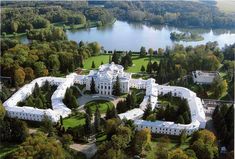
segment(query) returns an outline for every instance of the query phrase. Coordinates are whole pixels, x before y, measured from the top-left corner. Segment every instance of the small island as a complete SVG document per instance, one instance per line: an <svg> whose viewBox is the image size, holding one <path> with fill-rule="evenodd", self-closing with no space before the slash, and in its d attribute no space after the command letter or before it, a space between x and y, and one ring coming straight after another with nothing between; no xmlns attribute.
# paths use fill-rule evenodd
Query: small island
<svg viewBox="0 0 235 159"><path fill-rule="evenodd" d="M170 35L170 39L173 41L187 41L185 42L194 41L201 41L205 39L200 35L193 33L189 32L183 33L171 32Z"/></svg>

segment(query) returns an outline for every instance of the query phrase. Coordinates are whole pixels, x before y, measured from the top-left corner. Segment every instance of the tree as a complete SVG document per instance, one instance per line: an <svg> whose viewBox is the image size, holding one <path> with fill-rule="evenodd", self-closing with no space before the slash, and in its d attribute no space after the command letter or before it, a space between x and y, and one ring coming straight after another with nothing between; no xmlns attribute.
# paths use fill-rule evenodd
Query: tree
<svg viewBox="0 0 235 159"><path fill-rule="evenodd" d="M116 108L115 109L114 105L110 111L110 117L113 118L119 118L119 116L118 116Z"/></svg>
<svg viewBox="0 0 235 159"><path fill-rule="evenodd" d="M146 109L145 110L142 118L145 119L152 113L152 108L151 104L150 100L151 102L150 98L150 96L147 102Z"/></svg>
<svg viewBox="0 0 235 159"><path fill-rule="evenodd" d="M34 71L31 67L25 67L24 69L25 75L25 79L26 81L30 81L34 79L35 78Z"/></svg>
<svg viewBox="0 0 235 159"><path fill-rule="evenodd" d="M88 114L86 114L85 118L85 122L84 129L85 127L85 132L87 135L88 137L92 132L92 130L91 119Z"/></svg>
<svg viewBox="0 0 235 159"><path fill-rule="evenodd" d="M117 54L115 50L112 56L112 62L116 63L114 64L119 64L119 57L118 52Z"/></svg>
<svg viewBox="0 0 235 159"><path fill-rule="evenodd" d="M169 153L169 159L189 159L188 155L187 155L182 149L178 148L170 152Z"/></svg>
<svg viewBox="0 0 235 159"><path fill-rule="evenodd" d="M126 102L121 100L121 101L118 102L116 106L116 111L117 109L118 114L126 112L128 110L128 106L127 108Z"/></svg>
<svg viewBox="0 0 235 159"><path fill-rule="evenodd" d="M227 81L222 79L221 77L216 77L213 82L211 86L211 88L213 92L213 96L218 99L219 98L223 97L226 93L228 88Z"/></svg>
<svg viewBox="0 0 235 159"><path fill-rule="evenodd" d="M11 156L10 154L10 158L14 159L21 158L37 158L52 159L50 158L64 159L65 155L64 156L64 151L60 144L58 144L58 141L54 138L49 138L44 135L46 134L40 133L35 133L37 134L33 134L27 138L25 142L20 145L20 148L13 152Z"/></svg>
<svg viewBox="0 0 235 159"><path fill-rule="evenodd" d="M40 128L44 133L48 133L48 135L49 137L54 135L55 129L53 126L52 120L45 114L43 120L40 122L42 123Z"/></svg>
<svg viewBox="0 0 235 159"><path fill-rule="evenodd" d="M186 110L183 114L183 116L185 124L189 124L191 121L190 117L187 111Z"/></svg>
<svg viewBox="0 0 235 159"><path fill-rule="evenodd" d="M154 50L151 48L149 48L148 53L150 56L150 58L153 56Z"/></svg>
<svg viewBox="0 0 235 159"><path fill-rule="evenodd" d="M150 60L147 65L147 67L146 72L150 74L151 74L153 69L152 68L152 64Z"/></svg>
<svg viewBox="0 0 235 159"><path fill-rule="evenodd" d="M92 66L90 67L95 68L95 64L93 60L92 62Z"/></svg>
<svg viewBox="0 0 235 159"><path fill-rule="evenodd" d="M61 115L60 116L60 125L63 125L63 119Z"/></svg>
<svg viewBox="0 0 235 159"><path fill-rule="evenodd" d="M113 94L116 96L120 96L121 94L120 81L119 77L117 75L115 83L113 87Z"/></svg>
<svg viewBox="0 0 235 159"><path fill-rule="evenodd" d="M209 144L207 144L203 143L203 141L199 139L200 140L196 140L191 146L191 149L194 150L195 154L196 153L197 158L204 159L212 159L218 156L218 150L217 146Z"/></svg>
<svg viewBox="0 0 235 159"><path fill-rule="evenodd" d="M155 61L152 65L152 69L155 73L158 69L158 63Z"/></svg>
<svg viewBox="0 0 235 159"><path fill-rule="evenodd" d="M71 98L71 102L69 106L71 108L77 108L78 107L78 103L76 97L73 95Z"/></svg>
<svg viewBox="0 0 235 159"><path fill-rule="evenodd" d="M118 128L116 134L112 136L111 140L112 142L113 147L117 150L123 149L127 148L129 143L130 143L132 134L131 129L129 127L121 126L119 127Z"/></svg>
<svg viewBox="0 0 235 159"><path fill-rule="evenodd" d="M101 117L100 112L97 106L96 108L95 114L94 125L95 131L98 132L101 130Z"/></svg>
<svg viewBox="0 0 235 159"><path fill-rule="evenodd" d="M142 64L141 68L141 72L145 72L145 68Z"/></svg>
<svg viewBox="0 0 235 159"><path fill-rule="evenodd" d="M92 112L90 107L88 107L90 106L86 107L85 112L86 110L86 114L90 117L90 120L92 120Z"/></svg>
<svg viewBox="0 0 235 159"><path fill-rule="evenodd" d="M5 110L3 106L1 100L0 103L0 120L4 120L3 119L5 116L6 111Z"/></svg>
<svg viewBox="0 0 235 159"><path fill-rule="evenodd" d="M180 115L177 120L177 123L184 124L185 124L185 123L184 119L182 115Z"/></svg>
<svg viewBox="0 0 235 159"><path fill-rule="evenodd" d="M139 131L135 134L134 141L134 147L135 151L137 154L141 154L146 147L150 144L151 138L151 133L149 129L145 128L146 129L143 129Z"/></svg>
<svg viewBox="0 0 235 159"><path fill-rule="evenodd" d="M17 32L18 30L18 22L16 21L12 21L11 24L11 28L12 32Z"/></svg>
<svg viewBox="0 0 235 159"><path fill-rule="evenodd" d="M48 75L48 71L44 63L45 62L38 61L40 62L36 62L34 65L34 68L36 77L39 77Z"/></svg>
<svg viewBox="0 0 235 159"><path fill-rule="evenodd" d="M181 145L185 143L187 139L187 135L185 130L183 130L180 135L180 143Z"/></svg>
<svg viewBox="0 0 235 159"><path fill-rule="evenodd" d="M107 138L110 139L111 139L112 135L114 135L117 131L119 125L121 124L120 119L114 118L110 119L109 118L106 122L105 127L105 131L107 135Z"/></svg>
<svg viewBox="0 0 235 159"><path fill-rule="evenodd" d="M92 77L90 89L92 94L95 94L96 92L95 86L96 88L94 78Z"/></svg>
<svg viewBox="0 0 235 159"><path fill-rule="evenodd" d="M25 73L23 69L24 68L19 68L15 70L14 74L14 78L16 86L22 86L20 85L24 84L25 77Z"/></svg>
<svg viewBox="0 0 235 159"><path fill-rule="evenodd" d="M62 141L63 147L68 148L70 144L74 143L73 142L73 137L69 134L63 134L62 139Z"/></svg>
<svg viewBox="0 0 235 159"><path fill-rule="evenodd" d="M54 71L58 71L60 67L60 65L59 56L54 54L53 54L49 56L48 61L49 59L49 63L50 69L52 69Z"/></svg>
<svg viewBox="0 0 235 159"><path fill-rule="evenodd" d="M146 51L145 47L142 46L140 50L140 57L145 57L146 55Z"/></svg>
<svg viewBox="0 0 235 159"><path fill-rule="evenodd" d="M43 109L44 107L42 100L38 97L37 97L35 101L35 107L38 108Z"/></svg>

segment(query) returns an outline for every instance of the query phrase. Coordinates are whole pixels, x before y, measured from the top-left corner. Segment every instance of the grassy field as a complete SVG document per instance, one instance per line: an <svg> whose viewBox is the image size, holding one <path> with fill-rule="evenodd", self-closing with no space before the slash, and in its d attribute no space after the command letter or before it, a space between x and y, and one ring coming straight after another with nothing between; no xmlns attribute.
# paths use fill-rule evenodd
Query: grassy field
<svg viewBox="0 0 235 159"><path fill-rule="evenodd" d="M84 125L85 123L85 118L83 114L80 114L66 118L63 119L63 124L65 129L69 128L67 127L72 127L72 128L80 125Z"/></svg>
<svg viewBox="0 0 235 159"><path fill-rule="evenodd" d="M101 114L107 113L106 112L109 106L109 108L112 108L114 106L113 103L109 102L111 101L100 100L96 100L94 101L89 102L84 106L86 107L90 107L93 114L96 110L96 108L97 106Z"/></svg>
<svg viewBox="0 0 235 159"><path fill-rule="evenodd" d="M219 10L224 12L227 13L235 13L235 1L231 0L232 1L228 0L217 0L217 4L216 5L219 9Z"/></svg>
<svg viewBox="0 0 235 159"><path fill-rule="evenodd" d="M133 66L129 67L127 71L127 72L131 72L134 73L140 72L141 67L142 65L146 68L149 61L149 57L139 58L139 55L132 55L132 58ZM98 56L94 56L89 58L85 60L84 64L84 68L89 70L92 69L92 61L94 61L96 68L97 69L101 64L102 61L104 64L109 62L109 55L100 55ZM160 58L158 57L152 57L152 62L156 61L159 62L160 60Z"/></svg>
<svg viewBox="0 0 235 159"><path fill-rule="evenodd" d="M7 144L6 143L4 144L1 143L0 146L0 159L6 157L6 155L7 155L18 149L18 146L17 145Z"/></svg>

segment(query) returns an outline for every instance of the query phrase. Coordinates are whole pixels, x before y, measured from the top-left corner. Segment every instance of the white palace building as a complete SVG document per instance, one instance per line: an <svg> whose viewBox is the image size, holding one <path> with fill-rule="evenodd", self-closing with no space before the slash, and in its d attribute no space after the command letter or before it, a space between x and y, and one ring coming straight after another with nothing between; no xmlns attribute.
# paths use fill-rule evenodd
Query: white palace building
<svg viewBox="0 0 235 159"><path fill-rule="evenodd" d="M126 73L121 65L112 64L105 64L100 66L98 70L91 70L88 75L79 75L75 73L71 73L64 78L58 77L41 77L34 80L30 83L25 85L21 88L6 101L3 104L9 117L35 121L41 121L46 114L53 122L59 121L60 117L67 117L72 111L63 103L63 99L67 88L68 88L77 83L77 84L86 85L86 90L90 90L91 81L93 77L95 82L96 90L100 96L108 96L112 95L112 88L118 76L120 80L120 84L121 92L129 94L130 88L145 89L146 93L144 98L139 107L118 115L122 119L134 120L137 130L140 130L144 128L149 128L152 133L157 133L175 135L180 135L182 131L186 131L187 134L191 134L200 128L205 128L206 122L205 115L201 99L197 97L195 93L188 89L183 87L171 86L158 85L153 78L145 80L141 79L132 79L131 73ZM173 122L165 121L156 121L154 122L141 120L143 113L150 98L152 109L158 106L158 93L163 95L170 92L175 96L187 99L191 114L191 124L177 124ZM53 94L51 98L52 104L52 109L40 109L27 106L19 107L17 103L26 99L30 95L31 95L34 89L35 83L38 83L39 87L43 85L46 81L54 85L58 85L57 90Z"/></svg>

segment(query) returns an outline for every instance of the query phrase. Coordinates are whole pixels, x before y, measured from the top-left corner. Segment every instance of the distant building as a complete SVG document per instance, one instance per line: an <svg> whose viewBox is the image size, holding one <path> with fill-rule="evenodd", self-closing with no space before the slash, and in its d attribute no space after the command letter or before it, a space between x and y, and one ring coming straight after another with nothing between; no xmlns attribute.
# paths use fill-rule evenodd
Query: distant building
<svg viewBox="0 0 235 159"><path fill-rule="evenodd" d="M219 72L215 71L211 71L211 72L196 70L197 71L193 71L192 74L194 83L201 84L211 84L215 78L219 76Z"/></svg>
<svg viewBox="0 0 235 159"><path fill-rule="evenodd" d="M124 119L133 120L137 130L148 128L150 129L152 133L157 133L175 135L180 135L184 130L189 135L200 128L205 128L206 123L205 114L201 99L196 96L196 93L184 87L159 85L151 78L146 80L140 79L131 79L131 73L126 73L121 65L112 64L105 64L100 66L98 70L91 70L88 75L79 75L75 73L71 73L64 78L54 77L41 77L34 80L30 83L25 85L21 88L6 101L3 104L7 112L8 116L13 118L16 117L20 119L37 121L41 121L46 114L54 123L60 120L60 116L65 117L72 113L71 111L63 102L66 89L77 83L77 84L86 85L86 90L90 90L91 80L94 79L98 97L99 95L110 97L111 94L112 96L113 86L118 76L120 80L121 93L129 93L130 88L142 89L146 90L145 96L139 107L140 108L135 108L124 113L119 114L120 119ZM143 115L147 105L150 102L152 109L158 106L158 94L163 95L171 92L172 95L186 99L189 106L191 117L191 124L179 124L167 121L151 121L139 120ZM56 90L51 97L52 109L40 109L27 106L19 107L18 108L17 103L26 99L33 92L36 82L40 87L47 81L51 84L58 86ZM210 79L204 78L204 82L209 82ZM197 78L202 75L200 74L194 78Z"/></svg>

